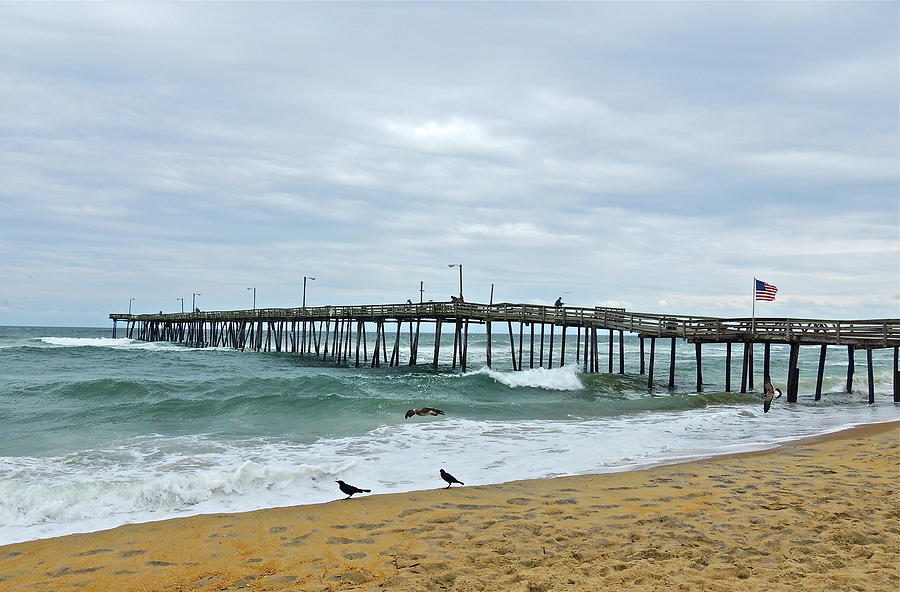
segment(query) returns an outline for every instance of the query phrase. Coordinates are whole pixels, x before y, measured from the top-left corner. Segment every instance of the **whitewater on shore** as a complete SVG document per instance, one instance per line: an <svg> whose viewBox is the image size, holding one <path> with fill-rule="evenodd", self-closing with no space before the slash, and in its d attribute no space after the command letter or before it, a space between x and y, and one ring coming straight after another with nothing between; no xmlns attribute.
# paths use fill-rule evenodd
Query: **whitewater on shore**
<svg viewBox="0 0 900 592"><path fill-rule="evenodd" d="M816 376L801 374L800 399L795 405L780 400L764 415L758 393L724 393L724 345L704 347L704 392L695 392L692 351L678 352L677 388L671 392L662 383L650 393L644 376L638 374L638 341L626 339L626 375L584 374L577 365L512 372L502 353L495 354L493 370L471 355L466 374L442 359L440 367L358 368L288 354L242 352L225 349L192 349L168 343L113 339L107 329L0 327L0 533L2 544L180 516L323 502L340 497L333 480L340 479L383 493L443 487L437 471L443 467L470 485L566 475L616 472L720 454L768 448L801 437L900 418L900 408L891 401L890 351L876 351L876 405L867 405L866 372L857 370L853 393L845 393L846 353L830 351L822 401L812 399ZM403 418L406 409L428 405L444 409L445 416ZM785 375L786 347L773 346L773 378ZM802 357L815 353L801 351L801 369L816 366ZM477 352L478 335L470 335L470 352Z"/></svg>

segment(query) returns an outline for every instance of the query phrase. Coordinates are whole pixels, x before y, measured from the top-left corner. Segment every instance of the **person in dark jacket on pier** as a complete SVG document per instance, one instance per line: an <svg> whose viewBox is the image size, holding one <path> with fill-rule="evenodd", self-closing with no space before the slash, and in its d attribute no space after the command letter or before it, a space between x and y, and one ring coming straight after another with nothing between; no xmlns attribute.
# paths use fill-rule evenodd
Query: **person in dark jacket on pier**
<svg viewBox="0 0 900 592"><path fill-rule="evenodd" d="M560 295L555 302L555 307L562 307L564 304Z"/></svg>

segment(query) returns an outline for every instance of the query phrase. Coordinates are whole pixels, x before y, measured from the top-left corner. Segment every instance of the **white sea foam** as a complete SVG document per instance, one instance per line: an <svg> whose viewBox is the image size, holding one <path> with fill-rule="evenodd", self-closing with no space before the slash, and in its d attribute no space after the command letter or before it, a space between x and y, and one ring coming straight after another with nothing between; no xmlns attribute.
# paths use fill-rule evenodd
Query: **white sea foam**
<svg viewBox="0 0 900 592"><path fill-rule="evenodd" d="M571 364L562 367L551 369L537 368L514 372L499 372L485 367L469 374L484 374L496 381L512 388L525 387L531 387L552 390L569 391L582 389L583 385L579 376L580 372L576 365Z"/></svg>
<svg viewBox="0 0 900 592"><path fill-rule="evenodd" d="M182 346L168 342L148 342L125 338L87 338L65 337L37 337L36 341L43 344L56 347L102 347L116 349L168 350L176 349L181 350L186 349Z"/></svg>
<svg viewBox="0 0 900 592"><path fill-rule="evenodd" d="M333 481L339 478L382 494L442 486L436 472L443 466L469 485L573 474L619 471L723 453L765 448L789 439L840 429L854 424L897 419L898 411L894 406L796 408L781 406L764 416L759 405L710 407L688 411L660 412L584 420L550 421L481 421L451 418L430 418L411 423L386 425L359 436L323 438L310 444L268 439L222 440L204 436L143 436L100 448L54 457L0 457L0 544L107 528L123 524L205 513L246 511L260 508L324 502L341 497Z"/></svg>

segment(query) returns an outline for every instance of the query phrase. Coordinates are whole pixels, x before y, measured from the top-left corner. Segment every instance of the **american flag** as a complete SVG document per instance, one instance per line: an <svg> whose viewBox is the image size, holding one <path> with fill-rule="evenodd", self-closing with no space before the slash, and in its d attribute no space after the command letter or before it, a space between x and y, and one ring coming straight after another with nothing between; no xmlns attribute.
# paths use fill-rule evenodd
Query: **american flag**
<svg viewBox="0 0 900 592"><path fill-rule="evenodd" d="M773 301L778 290L776 286L767 283L757 279L755 281L755 299L758 301Z"/></svg>

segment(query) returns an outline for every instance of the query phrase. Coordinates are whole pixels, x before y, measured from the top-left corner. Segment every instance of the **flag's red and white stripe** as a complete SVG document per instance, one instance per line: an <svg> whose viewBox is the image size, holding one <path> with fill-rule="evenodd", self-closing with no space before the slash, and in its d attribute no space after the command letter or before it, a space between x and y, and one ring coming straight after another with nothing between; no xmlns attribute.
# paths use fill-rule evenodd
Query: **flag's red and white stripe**
<svg viewBox="0 0 900 592"><path fill-rule="evenodd" d="M773 301L778 290L776 286L767 283L757 279L755 282L756 286L755 293L755 299L758 301Z"/></svg>

